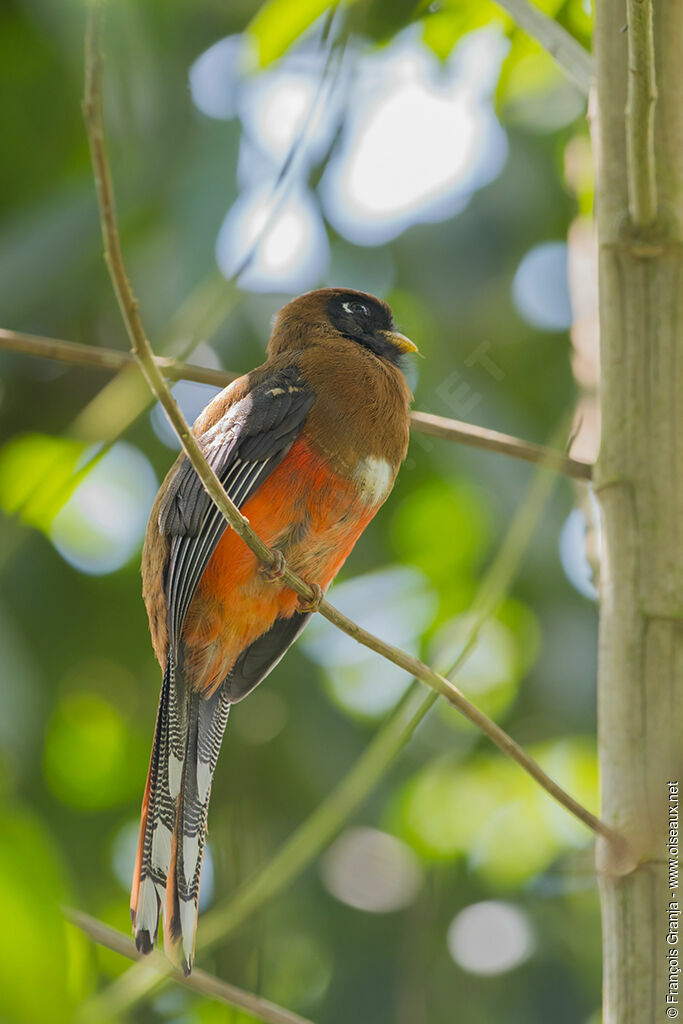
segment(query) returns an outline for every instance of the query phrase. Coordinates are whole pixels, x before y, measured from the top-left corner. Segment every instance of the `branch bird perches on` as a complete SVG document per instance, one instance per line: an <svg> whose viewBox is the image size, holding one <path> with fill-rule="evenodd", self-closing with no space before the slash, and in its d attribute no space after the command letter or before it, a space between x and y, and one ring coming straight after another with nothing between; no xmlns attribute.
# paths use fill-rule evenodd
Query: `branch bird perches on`
<svg viewBox="0 0 683 1024"><path fill-rule="evenodd" d="M591 479L592 468L589 463L570 457L559 451L503 433L439 415L413 410L411 414L411 428L416 432L469 446L502 454L528 462L544 465L572 478L586 481ZM0 329L0 349L26 355L115 372L138 363L133 355L116 349L91 347L64 340ZM166 379L172 381L187 380L223 388L238 376L230 371L203 367L182 362L170 357L154 356L154 361Z"/></svg>

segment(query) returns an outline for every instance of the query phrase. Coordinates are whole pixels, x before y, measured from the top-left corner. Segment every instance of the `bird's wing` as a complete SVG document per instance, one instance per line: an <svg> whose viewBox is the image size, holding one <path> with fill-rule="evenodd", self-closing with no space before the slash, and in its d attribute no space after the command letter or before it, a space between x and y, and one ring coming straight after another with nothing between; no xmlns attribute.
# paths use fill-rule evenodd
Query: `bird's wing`
<svg viewBox="0 0 683 1024"><path fill-rule="evenodd" d="M260 635L239 655L225 680L228 695L231 703L235 703L249 694L282 659L290 646L303 630L311 616L310 612L298 611L287 618L278 617L268 631Z"/></svg>
<svg viewBox="0 0 683 1024"><path fill-rule="evenodd" d="M199 439L200 446L234 504L240 508L286 455L302 428L315 399L295 366L275 371L226 412L224 416ZM159 510L159 530L171 538L170 554L165 581L166 602L170 652L176 661L178 644L187 612L199 581L226 527L225 519L208 495L188 459L183 458L170 484Z"/></svg>

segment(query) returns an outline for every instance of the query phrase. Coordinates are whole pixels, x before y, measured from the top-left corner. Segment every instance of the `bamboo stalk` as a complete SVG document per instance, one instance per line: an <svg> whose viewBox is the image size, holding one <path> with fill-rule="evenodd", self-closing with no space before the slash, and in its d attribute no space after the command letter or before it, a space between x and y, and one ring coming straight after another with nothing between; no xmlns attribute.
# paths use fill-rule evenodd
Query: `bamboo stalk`
<svg viewBox="0 0 683 1024"><path fill-rule="evenodd" d="M600 262L601 450L595 470L596 491L601 508L600 626L598 680L599 753L603 815L626 836L633 856L623 863L598 842L598 867L603 919L604 981L603 1024L642 1024L675 1018L678 1013L678 977L667 954L679 947L668 941L670 904L680 898L669 877L669 812L678 813L678 795L671 805L668 784L683 782L681 726L683 719L683 541L683 447L680 440L680 411L683 406L683 145L683 79L681 75L683 4L633 0L601 0L596 6L597 115L594 127L596 158L596 200ZM666 217L666 239L654 240L652 228L658 205ZM657 126L653 122L655 43L658 73Z"/></svg>

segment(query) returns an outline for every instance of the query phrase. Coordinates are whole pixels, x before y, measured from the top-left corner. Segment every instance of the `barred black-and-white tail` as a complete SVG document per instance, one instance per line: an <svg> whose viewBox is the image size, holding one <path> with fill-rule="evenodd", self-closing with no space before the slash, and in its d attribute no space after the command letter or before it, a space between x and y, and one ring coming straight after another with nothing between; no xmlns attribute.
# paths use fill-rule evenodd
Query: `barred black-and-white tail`
<svg viewBox="0 0 683 1024"><path fill-rule="evenodd" d="M131 897L131 912L137 949L149 953L157 938L160 912L164 917L163 932L166 951L180 962L186 974L190 971L193 959L200 877L211 784L230 707L225 683L208 696L192 691L185 681L182 670L169 656L163 679L149 771L143 802L138 848Z"/></svg>

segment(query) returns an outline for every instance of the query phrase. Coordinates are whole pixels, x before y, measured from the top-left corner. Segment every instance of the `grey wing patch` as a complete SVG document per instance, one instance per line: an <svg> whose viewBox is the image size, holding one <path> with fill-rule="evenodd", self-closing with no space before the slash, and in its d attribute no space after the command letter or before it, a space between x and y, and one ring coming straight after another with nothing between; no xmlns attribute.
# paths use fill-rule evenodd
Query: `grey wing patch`
<svg viewBox="0 0 683 1024"><path fill-rule="evenodd" d="M237 507L241 507L286 455L302 428L316 396L307 388L296 367L290 367L275 373L229 410L200 440L200 445L228 495ZM170 554L165 583L170 648L176 658L184 621L196 588L216 546L226 527L225 519L208 496L189 461L184 458L170 483L159 514L159 530L171 538Z"/></svg>
<svg viewBox="0 0 683 1024"><path fill-rule="evenodd" d="M234 703L242 699L255 688L280 660L305 627L311 616L311 612L295 612L290 618L278 618L271 628L260 636L239 656L224 683L231 702Z"/></svg>
<svg viewBox="0 0 683 1024"><path fill-rule="evenodd" d="M161 533L168 536L183 535L196 535L201 525L204 512L201 494L204 488L186 456L181 461L175 474L168 487L163 504L160 509L158 524ZM217 446L210 448L200 443L209 464L219 476L219 461L228 466L232 460L232 448L229 437L225 437L225 449L221 452Z"/></svg>

